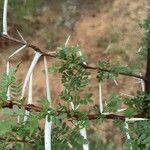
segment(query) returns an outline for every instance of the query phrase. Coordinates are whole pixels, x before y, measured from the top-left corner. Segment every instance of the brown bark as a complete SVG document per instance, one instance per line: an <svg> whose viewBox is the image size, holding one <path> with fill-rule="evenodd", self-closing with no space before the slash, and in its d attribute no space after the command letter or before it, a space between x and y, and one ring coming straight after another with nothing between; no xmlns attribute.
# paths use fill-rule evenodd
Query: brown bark
<svg viewBox="0 0 150 150"><path fill-rule="evenodd" d="M149 41L147 41L147 64L145 65L147 65L146 69L145 80L145 92L148 94L150 94L150 46ZM146 117L149 118L150 118L150 100L149 99L145 99L144 104L143 112ZM150 29L149 31L147 36L150 36ZM145 40L149 40L149 38L148 38Z"/></svg>
<svg viewBox="0 0 150 150"><path fill-rule="evenodd" d="M145 89L146 93L150 93L150 48L148 48L147 53L147 64L145 78Z"/></svg>
<svg viewBox="0 0 150 150"><path fill-rule="evenodd" d="M13 108L14 105L17 105L19 108L24 107L24 109L29 110L27 111L32 111L41 112L43 110L42 107L37 106L33 104L29 104L23 105L10 101L8 101L0 107L5 108L11 108L9 109ZM101 117L103 117L107 119L111 119L113 120L117 119L120 120L125 121L126 116L114 114L110 114L106 115L102 114L90 114L86 117L90 120L95 120ZM65 113L66 113L69 118L75 119L77 120L81 118L77 115L75 115L71 116L71 113L68 111L57 111L58 116L60 115L58 114ZM144 118L144 115L142 114L138 114L132 117L136 118Z"/></svg>

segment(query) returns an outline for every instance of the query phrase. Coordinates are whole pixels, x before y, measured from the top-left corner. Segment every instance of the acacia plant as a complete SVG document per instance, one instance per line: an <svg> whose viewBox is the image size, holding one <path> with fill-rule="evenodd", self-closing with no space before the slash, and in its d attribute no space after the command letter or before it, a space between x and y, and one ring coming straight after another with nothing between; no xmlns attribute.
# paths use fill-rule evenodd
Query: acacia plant
<svg viewBox="0 0 150 150"><path fill-rule="evenodd" d="M62 150L71 149L78 150L82 149L86 150L91 149L86 131L90 126L90 122L96 120L100 124L109 119L114 120L115 124L119 126L126 135L126 140L123 145L123 149L150 150L150 120L149 122L150 114L150 31L150 19L149 15L141 26L146 30L145 38L143 40L142 48L138 54L139 56L137 60L138 64L134 65L134 68L118 64L113 64L108 61L100 61L94 66L89 66L86 58L82 54L79 46L67 46L70 36L68 38L64 46L59 47L55 52L46 52L37 46L27 42L25 40L19 31L18 32L21 39L17 39L8 34L7 27L7 12L8 0L5 0L3 10L3 32L0 37L1 38L21 45L21 47L12 54L7 60L7 70L2 76L0 86L0 110L2 115L0 122L0 149L12 149L16 150L25 149L48 150L52 149L55 150ZM140 81L142 88L134 97L128 97L130 96L123 97L118 93L112 93L107 102L107 105L103 109L102 94L102 82L109 80L114 80L119 76L135 77ZM46 97L41 100L41 105L39 106L33 104L32 99L32 74L37 62L42 56L44 59L44 68L46 91ZM36 53L28 70L25 80L21 82L17 80L16 75L19 65L10 68L9 59L22 50L23 50L27 47L30 48ZM48 72L53 73L59 72L61 75L61 81L63 85L63 89L60 94L60 102L54 109L52 106L53 101L51 98L51 93L50 84L48 76ZM90 70L97 70L97 81L99 85L99 105L92 106L92 93L85 90L87 85L89 84L89 80ZM47 57L60 60L57 64L52 64L49 68L47 65ZM138 70L144 66L144 61L146 64L145 75L138 75ZM39 121L45 119L45 127L43 128L39 126ZM81 106L88 106L89 110L83 110ZM28 97L26 94L27 85L29 85ZM124 104L125 109L120 109L121 104ZM121 111L120 115L117 113Z"/></svg>

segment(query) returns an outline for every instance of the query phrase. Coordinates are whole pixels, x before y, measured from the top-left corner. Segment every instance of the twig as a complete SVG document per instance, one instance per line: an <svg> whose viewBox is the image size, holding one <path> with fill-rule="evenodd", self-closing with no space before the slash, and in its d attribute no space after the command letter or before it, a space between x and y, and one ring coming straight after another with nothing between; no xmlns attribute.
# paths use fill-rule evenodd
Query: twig
<svg viewBox="0 0 150 150"><path fill-rule="evenodd" d="M33 49L33 50L40 53L44 56L47 56L56 57L52 52L52 55L49 51L49 53L47 53L43 51L38 47L32 44L28 43L22 41L7 35L3 35L3 33L0 37L1 38L14 42L18 44L25 45L27 45L25 46Z"/></svg>
<svg viewBox="0 0 150 150"><path fill-rule="evenodd" d="M32 44L26 43L22 41L19 40L7 35L1 35L0 37L6 39L6 40L10 40L10 41L23 45L27 45L25 46L31 48L35 51L41 53L42 56L49 56L55 58L56 58L56 54L53 52L49 52L47 53L43 51L38 47ZM143 81L147 81L147 79L145 79L145 77L135 74L129 73L121 72L118 74L126 76L135 77L139 79L142 79ZM82 67L86 69L96 70L100 69L99 70L107 72L111 72L111 70L105 69L101 69L97 67L93 66L90 66L86 64L81 64Z"/></svg>
<svg viewBox="0 0 150 150"><path fill-rule="evenodd" d="M136 74L121 72L118 73L121 75L133 77L144 80L145 82L146 79L142 76ZM107 72L111 72L111 70L98 68L99 67L90 66L83 64L82 63L82 67L86 69L96 70L100 69L99 70Z"/></svg>

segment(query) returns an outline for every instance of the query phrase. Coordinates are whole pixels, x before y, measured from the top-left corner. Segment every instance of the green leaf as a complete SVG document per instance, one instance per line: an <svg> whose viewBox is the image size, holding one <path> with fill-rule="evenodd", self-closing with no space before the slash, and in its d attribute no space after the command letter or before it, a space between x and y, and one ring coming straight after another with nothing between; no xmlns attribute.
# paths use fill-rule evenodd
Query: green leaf
<svg viewBox="0 0 150 150"><path fill-rule="evenodd" d="M0 129L0 135L5 135L9 132L11 132L11 122L7 121L4 121L4 120L0 122L0 127L1 131Z"/></svg>
<svg viewBox="0 0 150 150"><path fill-rule="evenodd" d="M118 95L119 94L117 94L113 92L108 100L108 101L106 109L110 112L117 112L118 108L119 110L120 104L120 99Z"/></svg>
<svg viewBox="0 0 150 150"><path fill-rule="evenodd" d="M54 73L59 72L59 71L61 67L61 65L59 64L54 64L56 65L52 65L52 66L48 68L48 72L50 73Z"/></svg>
<svg viewBox="0 0 150 150"><path fill-rule="evenodd" d="M135 110L131 108L127 108L124 112L124 115L129 118L133 117L135 113Z"/></svg>

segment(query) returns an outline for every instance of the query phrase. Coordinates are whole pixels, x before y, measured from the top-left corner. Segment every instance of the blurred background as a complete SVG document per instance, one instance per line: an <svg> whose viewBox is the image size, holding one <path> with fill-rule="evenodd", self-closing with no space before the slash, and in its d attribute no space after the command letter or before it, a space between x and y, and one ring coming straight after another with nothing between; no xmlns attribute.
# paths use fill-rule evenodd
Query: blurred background
<svg viewBox="0 0 150 150"><path fill-rule="evenodd" d="M95 65L98 60L109 59L113 64L118 63L126 65L130 65L137 64L136 55L141 46L142 40L144 36L144 31L141 29L139 24L142 23L146 15L146 9L145 7L147 0L128 0L124 1L118 0L46 0L10 0L8 7L8 30L10 35L19 39L16 30L20 31L25 39L27 41L40 47L44 51L53 51L64 44L68 36L71 35L69 45L75 45L79 44L81 46L81 50L88 58L90 65ZM125 134L121 133L117 127L114 127L112 121L109 120L101 125L99 125L95 122L91 122L91 127L88 131L88 137L90 141L91 150L120 150L125 139ZM112 81L103 84L102 92L104 101L109 97L112 91L122 92L133 96L140 87L136 82L136 79L120 76L117 78L118 86ZM45 83L43 71L43 60L41 57L34 71L34 79L33 83L34 95L34 103L37 104L39 99L45 94ZM11 60L11 65L14 65L20 62L22 62L17 75L19 79L24 79L29 66L33 58L34 54L33 50L27 48L15 56ZM0 40L0 73L4 72L6 69L6 61L11 53L12 54L19 46L12 42L4 40ZM53 105L57 105L59 102L59 95L62 88L60 74L50 74L51 87L52 93ZM96 72L91 72L90 81L89 85L85 90L93 92L93 105L98 103L98 83L96 79ZM2 22L3 0L0 0L0 30L2 33ZM49 57L49 66L57 62L57 60Z"/></svg>

